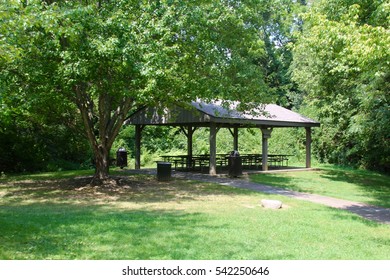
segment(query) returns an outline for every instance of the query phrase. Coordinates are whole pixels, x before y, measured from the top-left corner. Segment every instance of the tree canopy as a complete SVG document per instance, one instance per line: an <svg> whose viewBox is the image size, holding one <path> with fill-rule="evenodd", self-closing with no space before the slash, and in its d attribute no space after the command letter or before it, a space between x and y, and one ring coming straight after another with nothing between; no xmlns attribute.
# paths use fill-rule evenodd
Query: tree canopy
<svg viewBox="0 0 390 280"><path fill-rule="evenodd" d="M109 153L126 117L133 111L142 106L193 100L197 98L239 100L243 104L254 101L265 103L272 102L307 113L322 122L322 126L314 135L314 150L320 160L334 163L355 165L389 171L390 155L389 65L390 61L390 7L387 0L326 0L313 1L267 0L248 1L220 0L181 1L177 0L140 1L130 0L80 0L74 1L40 0L0 0L0 153L0 170L20 171L26 169L44 169L57 157L65 161L81 161L89 156L86 147L88 141L96 164L96 179L103 180L108 177Z"/></svg>
<svg viewBox="0 0 390 280"><path fill-rule="evenodd" d="M305 25L297 43L294 47L293 77L306 95L305 100L316 108L323 127L317 142L317 152L322 159L341 164L354 164L372 168L389 169L390 163L390 112L389 108L390 76L390 7L388 1L345 0L337 1L317 1L303 17Z"/></svg>
<svg viewBox="0 0 390 280"><path fill-rule="evenodd" d="M28 100L58 98L77 106L81 114L85 129L94 154L97 167L96 179L107 178L109 151L128 113L137 106L193 100L197 97L239 99L245 102L255 99L269 100L262 70L254 61L264 56L262 41L258 39L257 29L260 24L252 3L245 4L238 1L136 1L132 0L110 1L1 1L2 19L2 50L5 54L1 60L2 72L2 95L26 95Z"/></svg>

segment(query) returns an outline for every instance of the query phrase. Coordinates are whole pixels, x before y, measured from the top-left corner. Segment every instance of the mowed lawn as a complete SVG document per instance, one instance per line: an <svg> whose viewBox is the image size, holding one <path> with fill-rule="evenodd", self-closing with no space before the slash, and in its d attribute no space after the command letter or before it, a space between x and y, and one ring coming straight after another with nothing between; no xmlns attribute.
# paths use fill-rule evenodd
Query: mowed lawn
<svg viewBox="0 0 390 280"><path fill-rule="evenodd" d="M348 212L334 209L307 202L219 185L183 180L174 180L170 182L157 182L153 176L117 175L118 186L95 187L86 185L90 179L87 173L80 174L64 172L0 179L0 259L175 259L230 259L234 260L245 259L300 260L314 259L390 259L390 226L368 221ZM264 198L283 200L284 207L278 210L263 209L258 202Z"/></svg>
<svg viewBox="0 0 390 280"><path fill-rule="evenodd" d="M390 177L382 174L369 171L346 168L331 166L322 166L320 170L307 172L289 172L262 174L251 175L251 180L255 182L301 192L312 193L353 201L360 202L390 208Z"/></svg>

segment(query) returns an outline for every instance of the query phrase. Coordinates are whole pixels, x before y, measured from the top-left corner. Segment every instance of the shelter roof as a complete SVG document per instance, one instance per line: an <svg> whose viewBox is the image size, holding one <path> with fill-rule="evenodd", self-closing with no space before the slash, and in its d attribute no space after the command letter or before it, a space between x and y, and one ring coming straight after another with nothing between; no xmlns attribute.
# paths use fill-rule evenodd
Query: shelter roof
<svg viewBox="0 0 390 280"><path fill-rule="evenodd" d="M313 127L320 126L320 123L300 114L274 104L266 104L255 106L244 106L239 102L235 101L233 102L217 100L208 102L197 100L189 104L175 105L168 108L144 108L133 114L126 122L126 124L157 125L181 125L208 126L213 121L221 126L229 127L233 126L250 127L256 126L269 127Z"/></svg>

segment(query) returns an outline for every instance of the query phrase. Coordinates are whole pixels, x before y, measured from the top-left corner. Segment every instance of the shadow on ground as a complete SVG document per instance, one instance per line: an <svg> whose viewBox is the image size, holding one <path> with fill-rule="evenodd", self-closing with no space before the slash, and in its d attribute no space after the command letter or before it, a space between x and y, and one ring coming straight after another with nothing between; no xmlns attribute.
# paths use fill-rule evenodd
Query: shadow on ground
<svg viewBox="0 0 390 280"><path fill-rule="evenodd" d="M73 259L79 257L91 259L183 259L187 255L185 248L175 248L172 244L181 244L183 247L202 243L202 238L197 232L189 231L188 228L202 228L209 230L213 230L207 223L207 216L197 213L185 213L181 211L143 210L118 210L112 211L102 206L90 206L78 207L68 204L58 204L54 205L37 203L38 204L10 206L0 206L0 259Z"/></svg>
<svg viewBox="0 0 390 280"><path fill-rule="evenodd" d="M372 173L369 174L363 171L355 170L353 171L325 170L321 176L321 177L332 181L350 183L354 184L358 186L370 197L376 200L377 202L376 204L386 207L390 207L390 177L388 176Z"/></svg>
<svg viewBox="0 0 390 280"><path fill-rule="evenodd" d="M336 182L344 183L353 184L362 190L361 194L375 201L373 204L384 207L390 208L390 177L374 173L357 170L329 170L325 169L320 171L314 171L317 175L311 175L312 173L303 174L295 177L294 175L283 173L286 175L280 174L263 174L255 175L251 177L254 182L265 184L289 190L307 193L316 193L321 195L328 195L324 192L327 182L335 182L332 186L334 194L336 193L338 187L341 188L341 183L339 187ZM312 186L316 186L313 189Z"/></svg>
<svg viewBox="0 0 390 280"><path fill-rule="evenodd" d="M209 183L192 181L183 179L176 179L166 182L158 182L154 176L142 175L125 175L121 176L113 176L114 184L108 184L101 186L94 186L89 184L92 178L91 176L79 177L67 179L43 180L27 180L11 182L0 184L0 197L9 201L16 202L24 202L41 200L53 202L58 201L64 202L97 201L118 201L140 203L165 202L189 200L198 200L205 196L216 195L225 195L228 188L229 195L237 195L244 194L243 190L225 187ZM6 190L1 196L1 189Z"/></svg>

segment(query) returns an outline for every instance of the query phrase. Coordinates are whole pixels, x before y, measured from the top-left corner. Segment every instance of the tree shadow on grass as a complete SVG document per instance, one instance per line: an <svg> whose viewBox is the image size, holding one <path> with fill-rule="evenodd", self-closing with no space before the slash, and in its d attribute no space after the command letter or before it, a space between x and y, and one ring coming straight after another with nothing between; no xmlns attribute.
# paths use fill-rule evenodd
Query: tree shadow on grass
<svg viewBox="0 0 390 280"><path fill-rule="evenodd" d="M317 175L325 181L314 183L312 184L326 184L326 180L336 182L340 182L354 184L360 188L365 196L375 200L374 204L383 207L390 208L390 177L383 175L365 171L355 170L335 170L322 170ZM310 176L306 178L284 176L281 174L262 174L260 175L256 175L252 177L255 182L282 188L285 189L301 192L324 194L320 189L324 185L318 185L319 188L317 192L313 189L306 189L304 184L310 183Z"/></svg>
<svg viewBox="0 0 390 280"><path fill-rule="evenodd" d="M390 208L390 177L388 176L377 174L372 172L368 173L363 171L355 170L348 171L344 170L325 170L321 176L321 177L332 181L350 183L354 184L360 187L368 197L375 199L375 204L383 207Z"/></svg>
<svg viewBox="0 0 390 280"><path fill-rule="evenodd" d="M207 199L208 196L227 195L231 196L248 195L247 191L240 190L229 187L206 183L181 180L175 180L168 182L158 182L152 177L141 178L130 176L119 177L119 185L98 187L85 184L91 177L55 180L25 180L0 186L1 199L0 204L0 259L192 259L196 258L217 259L223 255L202 249L208 246L213 248L215 241L212 233L222 231L230 225L211 223L209 215L200 213L189 213L174 208L170 211L165 210L164 203L172 203L177 206L182 202ZM123 207L111 202L125 202ZM126 207L135 204L141 204L137 206Z"/></svg>
<svg viewBox="0 0 390 280"><path fill-rule="evenodd" d="M140 203L176 202L192 200L198 200L211 195L237 195L244 194L244 191L231 188L209 183L178 179L167 182L159 182L152 176L119 176L115 177L117 184L113 185L97 186L88 185L92 177L87 176L68 179L42 180L26 180L0 185L0 192L2 187L5 189L5 193L2 197L12 202L37 201L63 202L92 201L98 201L103 202L116 201Z"/></svg>
<svg viewBox="0 0 390 280"><path fill-rule="evenodd" d="M228 259L251 259L255 256L261 255L262 259L296 259L295 255L289 253L282 255L275 254L271 251L260 253L253 249L253 245L242 239L221 239L220 235L228 237L225 233L232 225L219 222L215 223L209 215L201 213L188 213L178 210L173 211L155 210L128 210L112 208L105 206L79 206L71 204L46 204L36 203L27 205L0 206L0 259L76 259L105 260L110 259L143 260ZM238 231L233 227L233 232ZM268 242L265 240L256 242Z"/></svg>
<svg viewBox="0 0 390 280"><path fill-rule="evenodd" d="M373 210L369 209L363 206L354 205L340 209L330 208L335 218L340 220L355 221L363 224L370 227L380 227L390 225L390 221L389 212L387 208L374 207ZM381 220L376 216L380 214L381 209L387 212L381 215L383 215L386 217Z"/></svg>
<svg viewBox="0 0 390 280"><path fill-rule="evenodd" d="M225 226L210 226L206 215L198 213L186 213L182 211L140 210L111 210L101 206L78 206L66 204L44 204L38 203L27 205L0 206L0 226L1 230L0 243L0 259L185 259L191 257L187 253L187 249L193 246L201 248L203 244L203 238L198 232L203 230L212 231Z"/></svg>
<svg viewBox="0 0 390 280"><path fill-rule="evenodd" d="M388 208L377 207L371 206L366 206L355 205L344 208L343 209L359 215L359 216L372 220L390 225L390 209Z"/></svg>

